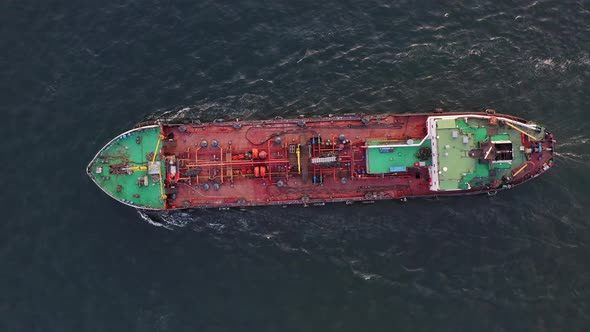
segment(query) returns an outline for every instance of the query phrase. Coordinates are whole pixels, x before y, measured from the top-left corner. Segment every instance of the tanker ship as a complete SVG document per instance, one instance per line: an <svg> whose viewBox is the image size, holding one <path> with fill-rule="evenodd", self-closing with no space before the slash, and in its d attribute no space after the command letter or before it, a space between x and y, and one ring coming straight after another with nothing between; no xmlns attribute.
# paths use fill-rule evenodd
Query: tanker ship
<svg viewBox="0 0 590 332"><path fill-rule="evenodd" d="M536 177L553 166L554 136L543 126L514 116L498 114L493 110L467 113L447 112L438 109L431 113L366 115L360 114L321 117L248 121L226 121L174 123L162 121L141 124L115 137L102 148L87 166L87 174L100 189L119 202L138 209L163 210L198 208L240 208L269 205L322 205L333 202L352 204L356 202L371 203L380 200L405 200L409 198L477 194L495 195L499 191L512 188Z"/></svg>

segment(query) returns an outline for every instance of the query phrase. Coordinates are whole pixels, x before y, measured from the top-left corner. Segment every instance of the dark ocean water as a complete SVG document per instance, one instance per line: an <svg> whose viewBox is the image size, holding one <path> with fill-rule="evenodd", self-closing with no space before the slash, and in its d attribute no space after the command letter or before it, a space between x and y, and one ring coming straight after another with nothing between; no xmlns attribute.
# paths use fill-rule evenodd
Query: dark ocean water
<svg viewBox="0 0 590 332"><path fill-rule="evenodd" d="M0 240L0 331L590 331L590 128L590 2L585 0L493 1L388 1L384 0L326 1L7 1L0 9L0 90L2 173ZM245 211L199 211L147 217L106 197L84 174L85 165L108 140L150 116L245 119L352 112L419 112L437 107L465 111L489 107L546 124L558 138L559 150L555 168L531 183L492 198L477 197L380 203L368 206L331 205L319 208L262 208Z"/></svg>

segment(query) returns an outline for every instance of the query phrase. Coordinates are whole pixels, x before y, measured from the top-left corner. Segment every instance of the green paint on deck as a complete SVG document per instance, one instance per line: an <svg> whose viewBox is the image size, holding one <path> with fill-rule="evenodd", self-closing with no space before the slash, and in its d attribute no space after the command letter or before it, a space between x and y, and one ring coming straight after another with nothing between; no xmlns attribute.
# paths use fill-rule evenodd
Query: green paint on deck
<svg viewBox="0 0 590 332"><path fill-rule="evenodd" d="M497 125L493 127L499 132L495 135L488 137L488 121L483 119L470 118L467 122L461 118L454 120L445 119L437 121L438 150L439 178L439 186L441 190L465 189L469 188L468 183L472 188L476 185L484 185L502 177L510 175L512 170L517 168L527 160L521 149L521 133L508 126ZM513 162L492 163L491 167L495 169L495 175L490 177L490 166L468 156L469 150L479 147L480 143L488 140L495 141L511 141L513 145ZM468 137L468 143L463 143L463 135ZM453 138L453 131L457 131L457 137ZM456 123L453 128L450 121Z"/></svg>
<svg viewBox="0 0 590 332"><path fill-rule="evenodd" d="M463 176L459 183L459 189L467 189L469 188L468 184L470 184L475 180L480 179L484 180L484 184L488 182L489 174L489 166L486 164L482 164L475 160L475 167L474 171L467 174Z"/></svg>
<svg viewBox="0 0 590 332"><path fill-rule="evenodd" d="M437 121L437 128L442 129L454 129L457 127L455 119L441 119Z"/></svg>
<svg viewBox="0 0 590 332"><path fill-rule="evenodd" d="M372 174L377 174L390 173L390 167L414 167L415 163L421 161L417 158L417 154L420 148L425 147L431 148L431 140L426 140L419 146L401 146L392 148L391 152L382 153L379 148L369 148L367 153L368 163L367 173ZM370 141L368 145L403 144L402 142L382 141ZM429 159L425 161L427 167L433 164L430 157Z"/></svg>
<svg viewBox="0 0 590 332"><path fill-rule="evenodd" d="M511 136L508 134L500 134L492 136L491 135L491 140L492 142L507 141L511 140Z"/></svg>
<svg viewBox="0 0 590 332"><path fill-rule="evenodd" d="M496 163L493 163L492 166L493 168L498 169L512 169L512 163L508 162L500 162Z"/></svg>
<svg viewBox="0 0 590 332"><path fill-rule="evenodd" d="M469 124L462 119L456 119L456 127L460 129L463 133L468 134L473 134L477 142L483 142L488 137L487 130L486 125L485 127L485 122L480 121L477 119L470 119Z"/></svg>
<svg viewBox="0 0 590 332"><path fill-rule="evenodd" d="M138 179L143 177L148 174L148 171L135 171L131 174L109 174L109 166L127 162L129 166L143 166L148 164L147 154L154 152L158 143L160 132L160 127L151 127L153 128L138 129L129 133L123 138L120 136L103 149L91 165L91 175L95 180L97 184L110 194L117 199L140 207L162 209L164 208L164 203L161 197L160 185L158 181L153 181L151 175L148 175L148 186L137 186ZM161 167L162 175L165 176L165 170L162 162ZM101 174L96 170L99 167L103 168ZM139 145L136 141L137 137L141 137ZM118 186L122 188L120 192L116 191ZM134 193L140 196L134 198ZM157 156L156 161L160 160Z"/></svg>
<svg viewBox="0 0 590 332"><path fill-rule="evenodd" d="M452 127L446 125L441 128L437 125L438 145L437 143L439 176L439 186L441 190L466 189L468 182L478 177L489 177L489 167L468 156L469 151L477 147L477 143L483 140L487 137L487 128L472 127L462 119L453 120L456 126ZM467 143L464 143L463 137L467 137ZM454 138L453 132L457 132Z"/></svg>

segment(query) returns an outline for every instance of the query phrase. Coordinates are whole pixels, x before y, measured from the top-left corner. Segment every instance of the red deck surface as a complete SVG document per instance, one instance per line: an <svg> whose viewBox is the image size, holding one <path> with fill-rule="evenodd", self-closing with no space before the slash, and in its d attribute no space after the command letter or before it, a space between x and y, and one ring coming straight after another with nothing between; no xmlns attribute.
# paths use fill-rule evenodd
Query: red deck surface
<svg viewBox="0 0 590 332"><path fill-rule="evenodd" d="M426 120L430 114L416 114L412 115L351 116L315 119L295 119L283 120L175 125L163 125L164 136L174 138L164 140L160 158L175 155L180 176L177 182L166 181L168 195L167 208L251 206L258 205L312 204L342 201L367 201L410 197L481 192L483 188L449 193L433 192L429 190L429 178L427 167L410 167L407 173L376 175L363 174L365 169L365 144L367 140L405 141L409 139L420 141L427 135ZM524 181L539 173L543 164L553 156L547 151L540 159L530 160L531 164L514 179L514 185ZM309 159L327 152L337 154L337 165L328 168L314 167ZM321 137L322 144L311 144L312 137ZM298 145L300 150L299 168L295 150ZM256 154L257 149L259 158L249 158L249 155ZM200 146L204 140L208 143L206 147ZM339 138L342 134L345 144ZM320 175L324 179L319 183Z"/></svg>

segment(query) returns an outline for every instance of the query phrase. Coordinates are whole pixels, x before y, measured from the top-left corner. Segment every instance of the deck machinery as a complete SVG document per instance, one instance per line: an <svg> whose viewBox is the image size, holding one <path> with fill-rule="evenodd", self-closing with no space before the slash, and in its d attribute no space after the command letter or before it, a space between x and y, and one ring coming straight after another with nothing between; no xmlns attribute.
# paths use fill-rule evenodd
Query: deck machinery
<svg viewBox="0 0 590 332"><path fill-rule="evenodd" d="M202 123L157 123L143 124L116 137L100 150L87 167L88 176L105 192L118 201L137 208L156 210L196 208L219 208L293 204L322 205L328 202L372 202L376 200L483 193L494 194L500 190L511 188L541 174L553 165L554 137L544 127L513 116L497 114L490 109L485 112L363 115L354 114L321 118L276 119L263 121L242 121Z"/></svg>

